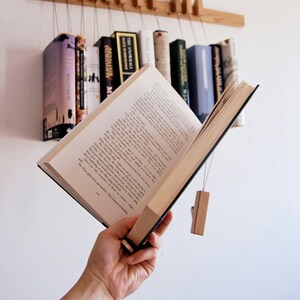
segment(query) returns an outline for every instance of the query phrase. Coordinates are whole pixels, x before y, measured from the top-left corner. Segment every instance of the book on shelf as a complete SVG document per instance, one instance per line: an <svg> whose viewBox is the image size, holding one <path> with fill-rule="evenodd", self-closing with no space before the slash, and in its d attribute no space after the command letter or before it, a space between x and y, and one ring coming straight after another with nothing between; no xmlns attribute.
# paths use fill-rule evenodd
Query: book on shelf
<svg viewBox="0 0 300 300"><path fill-rule="evenodd" d="M111 36L113 44L113 56L114 70L115 70L114 74L116 82L116 86L120 85L126 80L136 71L140 68L139 57L138 45L137 34L136 32L129 32L115 31Z"/></svg>
<svg viewBox="0 0 300 300"><path fill-rule="evenodd" d="M87 64L86 59L87 43L85 35L75 35L75 58L76 80L76 125L80 122L86 117L87 113Z"/></svg>
<svg viewBox="0 0 300 300"><path fill-rule="evenodd" d="M180 95L183 99L188 105L190 104L189 97L188 75L187 64L186 48L186 44L185 40L181 39L177 39L170 43L170 55L171 77L171 84Z"/></svg>
<svg viewBox="0 0 300 300"><path fill-rule="evenodd" d="M142 29L138 31L138 41L140 60L140 66L149 65L153 65L155 66L154 43L153 38L153 30Z"/></svg>
<svg viewBox="0 0 300 300"><path fill-rule="evenodd" d="M188 73L188 77L192 79L189 80L190 102L190 106L201 122L203 123L206 118L212 109L215 103L214 96L213 74L212 65L212 58L211 47L207 45L194 45L187 49Z"/></svg>
<svg viewBox="0 0 300 300"><path fill-rule="evenodd" d="M90 115L81 122L52 149L38 161L37 165L73 197L79 203L105 226L109 226L124 217L138 214L139 218L126 239L126 244L131 251L142 247L146 242L149 235L177 200L179 196L225 134L238 114L248 101L256 89L244 82L236 86L232 84L227 88L203 125L176 91L154 66L144 66L127 80L113 93Z"/></svg>
<svg viewBox="0 0 300 300"><path fill-rule="evenodd" d="M216 44L211 44L210 47L211 47L212 55L212 68L213 78L214 96L215 103L219 99L222 94L224 90L224 78L223 73L222 54L222 50L220 45Z"/></svg>
<svg viewBox="0 0 300 300"><path fill-rule="evenodd" d="M95 46L87 46L87 53L86 57L87 63L87 113L90 114L99 106L100 102L100 75L99 52L99 47Z"/></svg>
<svg viewBox="0 0 300 300"><path fill-rule="evenodd" d="M167 80L170 84L171 83L171 79L170 60L170 56L169 41L168 32L163 30L157 30L153 32L154 51L155 55L155 64L156 68L160 71Z"/></svg>
<svg viewBox="0 0 300 300"><path fill-rule="evenodd" d="M113 47L112 38L107 36L102 36L95 44L95 46L99 47L99 51L100 73L100 102L104 101L116 88L116 86L114 82L114 76L115 72L113 62Z"/></svg>
<svg viewBox="0 0 300 300"><path fill-rule="evenodd" d="M235 43L233 38L229 38L224 40L223 40L218 43L221 47L223 71L224 81L224 87L225 87L233 80L239 81L239 66L238 59L236 51ZM233 125L233 127L243 126L245 123L245 117L244 112L243 110L237 118Z"/></svg>
<svg viewBox="0 0 300 300"><path fill-rule="evenodd" d="M59 139L66 135L76 124L76 112L75 79L75 37L74 35L62 33L57 36L45 49L43 53L43 140Z"/></svg>

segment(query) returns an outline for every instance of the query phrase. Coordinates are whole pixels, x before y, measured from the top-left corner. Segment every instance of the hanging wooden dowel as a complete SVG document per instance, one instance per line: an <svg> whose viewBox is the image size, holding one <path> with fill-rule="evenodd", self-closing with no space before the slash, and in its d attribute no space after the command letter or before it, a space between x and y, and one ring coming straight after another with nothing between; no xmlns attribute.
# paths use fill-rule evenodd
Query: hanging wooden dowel
<svg viewBox="0 0 300 300"><path fill-rule="evenodd" d="M182 3L182 12L187 15L191 15L193 12L191 1L192 0L183 0Z"/></svg>
<svg viewBox="0 0 300 300"><path fill-rule="evenodd" d="M172 5L171 6L172 12L177 13L179 15L181 12L182 11L181 2L180 0L172 0L171 3Z"/></svg>
<svg viewBox="0 0 300 300"><path fill-rule="evenodd" d="M196 16L200 16L201 14L202 8L203 10L202 0L195 0L193 6L193 14Z"/></svg>

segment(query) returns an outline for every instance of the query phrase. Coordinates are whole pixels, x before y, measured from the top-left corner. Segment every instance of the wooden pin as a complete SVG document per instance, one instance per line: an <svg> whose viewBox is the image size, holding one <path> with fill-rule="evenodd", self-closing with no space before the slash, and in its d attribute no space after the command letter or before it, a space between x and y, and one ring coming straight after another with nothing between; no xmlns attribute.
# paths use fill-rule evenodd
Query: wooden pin
<svg viewBox="0 0 300 300"><path fill-rule="evenodd" d="M204 235L204 231L207 212L208 207L209 193L204 191L197 191L196 195L195 204L192 208L192 222L191 233L199 235Z"/></svg>

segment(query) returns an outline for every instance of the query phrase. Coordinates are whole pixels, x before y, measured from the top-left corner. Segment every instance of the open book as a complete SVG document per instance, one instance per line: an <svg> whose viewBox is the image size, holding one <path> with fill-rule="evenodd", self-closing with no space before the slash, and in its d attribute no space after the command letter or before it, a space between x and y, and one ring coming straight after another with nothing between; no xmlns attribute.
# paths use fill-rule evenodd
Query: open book
<svg viewBox="0 0 300 300"><path fill-rule="evenodd" d="M91 114L80 123L51 150L38 161L38 166L43 170L89 212L107 227L124 217L139 214L139 218L126 240L134 250L145 244L149 235L159 223L177 199L194 175L200 168L234 121L236 117L246 104L256 89L244 82L237 84L232 83L226 90L203 125L200 122L184 101L154 66L145 66L130 77Z"/></svg>

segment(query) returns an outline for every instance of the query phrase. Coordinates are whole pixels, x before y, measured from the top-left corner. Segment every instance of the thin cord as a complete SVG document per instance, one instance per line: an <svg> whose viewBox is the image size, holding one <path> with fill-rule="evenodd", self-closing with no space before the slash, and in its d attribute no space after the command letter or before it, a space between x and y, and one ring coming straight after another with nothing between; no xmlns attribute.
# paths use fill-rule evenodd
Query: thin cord
<svg viewBox="0 0 300 300"><path fill-rule="evenodd" d="M160 30L160 26L157 14L156 13L156 9L154 9L154 11L155 15L158 28L158 30Z"/></svg>
<svg viewBox="0 0 300 300"><path fill-rule="evenodd" d="M140 17L141 19L142 29L146 29L146 28L143 16L141 8L141 6L139 6Z"/></svg>
<svg viewBox="0 0 300 300"><path fill-rule="evenodd" d="M178 11L177 14L178 21L179 27L179 28L182 39L184 38L182 26L179 15Z"/></svg>
<svg viewBox="0 0 300 300"><path fill-rule="evenodd" d="M124 17L127 30L128 31L130 31L130 28L126 13L125 8L124 10L124 5L122 5L122 8Z"/></svg>
<svg viewBox="0 0 300 300"><path fill-rule="evenodd" d="M67 15L67 19L68 31L69 33L73 33L72 32L71 18L70 15L69 2L70 1L66 0Z"/></svg>
<svg viewBox="0 0 300 300"><path fill-rule="evenodd" d="M209 42L205 28L201 18L201 16L199 13L199 18L203 34L204 38L206 44L209 44Z"/></svg>
<svg viewBox="0 0 300 300"><path fill-rule="evenodd" d="M205 189L208 178L211 168L212 162L214 157L214 153L213 151L211 158L210 163L208 167L208 172L207 169L207 163L206 161L205 165L203 180L203 192Z"/></svg>
<svg viewBox="0 0 300 300"><path fill-rule="evenodd" d="M81 35L85 35L85 26L84 13L84 9L83 0L81 0L81 24L80 33Z"/></svg>
<svg viewBox="0 0 300 300"><path fill-rule="evenodd" d="M193 38L194 40L194 44L198 43L197 42L197 38L194 26L193 27L193 23L191 19L190 14L188 15L192 31Z"/></svg>
<svg viewBox="0 0 300 300"><path fill-rule="evenodd" d="M94 3L94 25L93 40L96 41L100 37L99 32L99 27L98 16L98 12L96 4L97 0L95 0Z"/></svg>
<svg viewBox="0 0 300 300"><path fill-rule="evenodd" d="M110 3L108 1L107 5L108 7L108 11L109 25L109 29L110 33L114 32L114 28L112 18L110 7Z"/></svg>
<svg viewBox="0 0 300 300"><path fill-rule="evenodd" d="M59 28L57 14L56 8L56 4L55 0L53 0L53 40L59 33ZM57 32L56 34L56 30L57 28Z"/></svg>

